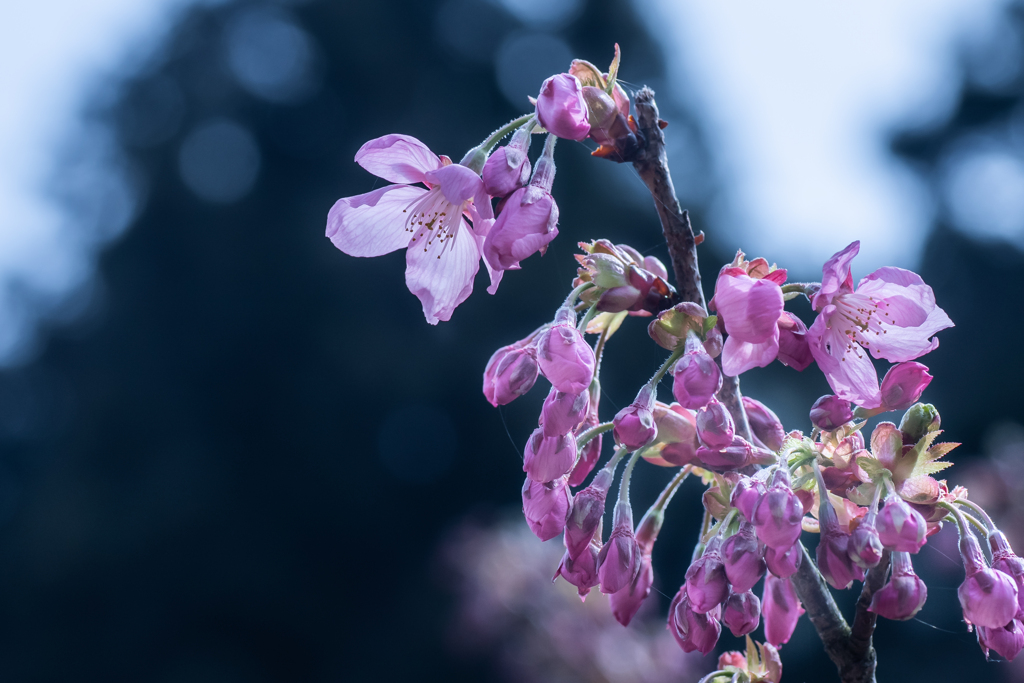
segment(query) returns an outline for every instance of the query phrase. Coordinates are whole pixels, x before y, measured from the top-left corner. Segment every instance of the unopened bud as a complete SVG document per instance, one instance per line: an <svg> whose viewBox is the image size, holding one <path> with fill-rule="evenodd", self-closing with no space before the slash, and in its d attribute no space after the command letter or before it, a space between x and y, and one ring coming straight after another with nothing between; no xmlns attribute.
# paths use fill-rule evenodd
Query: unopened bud
<svg viewBox="0 0 1024 683"><path fill-rule="evenodd" d="M886 374L881 383L880 390L883 410L906 410L919 399L924 390L930 383L933 378L928 372L928 368L921 363L913 362L904 362L893 366Z"/></svg>
<svg viewBox="0 0 1024 683"><path fill-rule="evenodd" d="M602 547L598 559L598 570L602 593L614 593L628 586L634 579L640 568L640 551L634 535L631 509L628 502L619 500L616 505L612 532L606 544Z"/></svg>
<svg viewBox="0 0 1024 683"><path fill-rule="evenodd" d="M569 557L576 558L583 552L594 537L604 515L607 495L615 471L606 467L599 472L589 486L576 494L571 512L566 520L564 541Z"/></svg>
<svg viewBox="0 0 1024 683"><path fill-rule="evenodd" d="M907 410L902 419L898 429L903 433L905 443L914 444L926 434L941 428L941 418L936 408L930 404L916 403Z"/></svg>
<svg viewBox="0 0 1024 683"><path fill-rule="evenodd" d="M589 391L585 391L574 394L563 393L552 387L544 402L541 415L541 425L545 436L552 437L570 433L576 429L583 421L587 415L589 404Z"/></svg>
<svg viewBox="0 0 1024 683"><path fill-rule="evenodd" d="M585 341L582 334L575 327L576 316L572 309L566 307L559 310L555 322L540 338L538 344L538 359L540 371L551 383L558 390L566 393L577 394L588 389L593 377L596 361L593 350Z"/></svg>
<svg viewBox="0 0 1024 683"><path fill-rule="evenodd" d="M752 525L748 523L742 523L737 533L727 539L722 546L722 555L724 562L726 574L734 592L742 593L751 589L764 574L766 570L763 550L757 540Z"/></svg>
<svg viewBox="0 0 1024 683"><path fill-rule="evenodd" d="M529 391L536 381L539 371L536 350L532 345L515 344L503 347L495 352L487 363L483 379L483 392L487 400L494 406L505 405Z"/></svg>
<svg viewBox="0 0 1024 683"><path fill-rule="evenodd" d="M854 418L850 402L833 395L826 395L819 398L812 406L810 413L810 421L817 427L825 431L831 431L846 423L850 422Z"/></svg>
<svg viewBox="0 0 1024 683"><path fill-rule="evenodd" d="M586 138L590 132L587 107L582 95L582 85L576 77L565 72L548 78L543 83L537 101L536 109L539 122L547 131L561 138L580 141Z"/></svg>
<svg viewBox="0 0 1024 683"><path fill-rule="evenodd" d="M721 625L718 619L718 609L707 613L697 613L691 607L685 584L679 589L670 606L668 621L668 628L684 652L699 651L705 655L711 652L717 643L721 632Z"/></svg>
<svg viewBox="0 0 1024 683"><path fill-rule="evenodd" d="M752 632L758 627L760 621L761 601L749 590L745 592L733 592L726 601L723 610L723 622L730 630L734 636L741 637Z"/></svg>
<svg viewBox="0 0 1024 683"><path fill-rule="evenodd" d="M969 530L960 539L960 549L967 576L958 589L958 596L966 619L976 625L991 628L1000 628L1006 626L1015 616L1018 610L1017 587L1013 579L1001 571L988 567L977 541Z"/></svg>
<svg viewBox="0 0 1024 683"><path fill-rule="evenodd" d="M761 402L744 396L742 400L754 437L765 447L769 450L776 452L780 450L786 437L786 433L777 415Z"/></svg>
<svg viewBox="0 0 1024 683"><path fill-rule="evenodd" d="M572 496L563 478L545 484L539 483L527 477L522 490L523 510L528 524L535 535L543 541L553 538L563 531L572 506Z"/></svg>
<svg viewBox="0 0 1024 683"><path fill-rule="evenodd" d="M673 395L683 407L695 410L706 406L722 387L723 379L718 365L705 350L703 346L698 343L688 350L677 362L673 370ZM692 334L687 343L693 338Z"/></svg>
<svg viewBox="0 0 1024 683"><path fill-rule="evenodd" d="M762 613L764 620L765 637L768 642L777 647L787 642L793 634L797 623L804 610L789 579L777 578L771 574L767 574L765 582L762 603Z"/></svg>
<svg viewBox="0 0 1024 683"><path fill-rule="evenodd" d="M884 505L878 514L876 524L879 537L882 544L885 548L896 551L912 553L917 553L925 543L926 537L926 523L920 513L915 510L898 495L894 493L887 497Z"/></svg>
<svg viewBox="0 0 1024 683"><path fill-rule="evenodd" d="M1004 627L998 628L977 627L979 644L988 658L989 650L993 650L1008 661L1012 661L1024 647L1024 628L1019 620L1015 619Z"/></svg>
<svg viewBox="0 0 1024 683"><path fill-rule="evenodd" d="M627 626L640 608L643 602L650 593L653 583L653 572L650 555L642 554L640 562L640 570L629 585L609 596L609 602L613 615L620 624Z"/></svg>
<svg viewBox="0 0 1024 683"><path fill-rule="evenodd" d="M927 588L923 581L913 572L909 554L895 551L892 555L892 574L888 583L874 593L868 610L883 617L894 620L908 620L914 617L923 606L927 598Z"/></svg>
<svg viewBox="0 0 1024 683"><path fill-rule="evenodd" d="M852 533L849 548L851 560L864 569L869 569L878 565L881 560L883 548L876 526L876 513L872 511L867 514Z"/></svg>
<svg viewBox="0 0 1024 683"><path fill-rule="evenodd" d="M733 419L727 408L720 401L713 400L704 407L697 411L696 422L698 437L703 444L712 449L721 449L731 445L735 434L735 429Z"/></svg>
<svg viewBox="0 0 1024 683"><path fill-rule="evenodd" d="M552 580L556 580L560 575L571 584L577 587L580 598L584 600L592 587L598 585L598 578L596 566L598 551L594 545L588 543L585 549L576 558L572 558L567 550L563 555L561 562Z"/></svg>
<svg viewBox="0 0 1024 683"><path fill-rule="evenodd" d="M742 477L737 483L732 492L731 501L732 506L735 507L748 522L752 522L754 510L759 500L766 492L765 486L761 482L749 477Z"/></svg>
<svg viewBox="0 0 1024 683"><path fill-rule="evenodd" d="M531 166L528 156L531 134L530 126L524 126L517 130L508 145L500 147L492 153L483 166L482 177L485 192L492 197L505 197L527 184L530 178Z"/></svg>
<svg viewBox="0 0 1024 683"><path fill-rule="evenodd" d="M779 549L790 548L799 539L801 532L801 524L804 513L802 503L790 487L788 472L781 466L774 475L772 484L759 502L753 513L753 522L759 539L769 547Z"/></svg>
<svg viewBox="0 0 1024 683"><path fill-rule="evenodd" d="M616 441L631 451L639 450L651 442L657 435L657 427L655 423L653 414L655 403L655 394L654 389L650 384L646 384L641 389L633 403L617 413L614 419L614 434Z"/></svg>
<svg viewBox="0 0 1024 683"><path fill-rule="evenodd" d="M542 483L552 481L567 474L571 471L576 460L577 451L575 438L570 434L565 434L553 437L545 437L542 428L538 427L528 440L524 453L524 470L532 480Z"/></svg>
<svg viewBox="0 0 1024 683"><path fill-rule="evenodd" d="M788 548L778 549L774 549L770 547L766 547L765 554L765 559L768 570L775 576L779 578L788 578L797 572L800 566L804 555L802 547L800 543L795 543Z"/></svg>
<svg viewBox="0 0 1024 683"><path fill-rule="evenodd" d="M705 613L721 605L728 596L729 586L725 568L720 551L721 547L721 539L716 536L708 544L700 558L691 564L686 573L686 588L692 609L699 613Z"/></svg>

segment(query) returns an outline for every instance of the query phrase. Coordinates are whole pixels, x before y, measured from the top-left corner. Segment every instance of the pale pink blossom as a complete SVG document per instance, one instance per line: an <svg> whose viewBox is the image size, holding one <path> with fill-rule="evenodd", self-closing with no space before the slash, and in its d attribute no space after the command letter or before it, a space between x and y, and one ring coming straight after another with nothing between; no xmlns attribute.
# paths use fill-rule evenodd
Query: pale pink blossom
<svg viewBox="0 0 1024 683"><path fill-rule="evenodd" d="M431 324L449 320L455 308L471 295L475 277L479 269L482 243L493 222L493 211L480 176L470 169L434 154L420 141L410 136L392 134L364 143L354 160L368 171L394 184L361 195L339 199L329 211L326 234L338 249L352 256L363 257L379 256L406 247L406 283L410 291L420 299L426 319ZM491 277L490 293L495 293L502 274L488 267Z"/></svg>
<svg viewBox="0 0 1024 683"><path fill-rule="evenodd" d="M854 289L850 263L859 250L859 242L854 242L825 262L820 290L812 298L813 307L820 313L806 334L813 356L837 396L869 409L881 406L882 400L877 375L868 355L897 363L914 360L937 347L938 341L933 335L940 330L954 326L945 312L936 305L932 289L915 273L895 267L881 268L866 276Z"/></svg>

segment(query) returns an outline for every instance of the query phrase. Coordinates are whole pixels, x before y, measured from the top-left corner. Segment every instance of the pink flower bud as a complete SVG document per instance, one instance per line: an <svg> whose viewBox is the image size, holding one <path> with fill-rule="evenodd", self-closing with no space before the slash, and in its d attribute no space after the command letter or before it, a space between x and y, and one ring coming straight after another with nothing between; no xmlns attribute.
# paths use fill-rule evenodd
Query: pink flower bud
<svg viewBox="0 0 1024 683"><path fill-rule="evenodd" d="M573 508L567 520L565 528L565 545L569 556L574 559L584 551L593 538L604 515L607 494L614 475L614 470L606 467L595 476L593 481L588 487L577 493L574 499Z"/></svg>
<svg viewBox="0 0 1024 683"><path fill-rule="evenodd" d="M706 468L718 472L726 472L740 469L751 464L768 464L775 461L775 456L767 451L754 447L739 436L734 436L729 445L723 448L710 448L703 446L697 449L696 457L700 464Z"/></svg>
<svg viewBox="0 0 1024 683"><path fill-rule="evenodd" d="M704 656L712 651L717 643L721 632L721 625L718 620L718 609L705 614L694 612L689 603L689 599L685 585L679 589L670 606L668 621L668 628L684 652L700 651Z"/></svg>
<svg viewBox="0 0 1024 683"><path fill-rule="evenodd" d="M1007 625L1015 616L1019 608L1017 600L1017 587L1013 579L1003 572L988 567L977 541L969 530L960 539L960 549L966 572L966 579L957 590L965 619L976 625L991 628L999 628Z"/></svg>
<svg viewBox="0 0 1024 683"><path fill-rule="evenodd" d="M921 363L913 362L904 362L893 366L885 375L880 386L882 408L888 411L905 410L918 401L921 395L933 378L928 372L928 368Z"/></svg>
<svg viewBox="0 0 1024 683"><path fill-rule="evenodd" d="M848 422L854 420L850 402L833 395L826 395L819 398L812 406L810 413L810 421L817 427L826 431L831 431Z"/></svg>
<svg viewBox="0 0 1024 683"><path fill-rule="evenodd" d="M640 567L640 551L634 535L631 509L628 502L620 500L616 504L613 520L613 528L607 543L602 547L598 559L598 571L602 593L614 593L628 586L636 576Z"/></svg>
<svg viewBox="0 0 1024 683"><path fill-rule="evenodd" d="M777 357L780 362L799 371L806 369L814 360L807 337L807 327L800 319L784 310L778 321L779 335L779 348Z"/></svg>
<svg viewBox="0 0 1024 683"><path fill-rule="evenodd" d="M532 434L527 443L524 453L524 470L532 480L539 482L548 482L564 476L572 470L577 455L575 438L569 433L554 437L545 437L542 428L538 427Z"/></svg>
<svg viewBox="0 0 1024 683"><path fill-rule="evenodd" d="M748 522L752 522L754 510L759 500L766 492L765 486L761 482L749 477L744 476L739 481L734 488L731 497L731 505L737 509L740 513Z"/></svg>
<svg viewBox="0 0 1024 683"><path fill-rule="evenodd" d="M577 587L580 598L584 600L591 588L598 585L598 578L596 565L598 553L597 548L592 544L588 544L583 551L575 559L571 557L568 551L564 553L560 564L552 580L556 580L560 575L569 583Z"/></svg>
<svg viewBox="0 0 1024 683"><path fill-rule="evenodd" d="M791 547L784 549L774 549L766 546L765 555L765 559L768 570L775 576L779 578L788 578L797 572L800 566L804 555L802 547L799 543L795 543Z"/></svg>
<svg viewBox="0 0 1024 683"><path fill-rule="evenodd" d="M998 628L977 627L979 643L988 659L989 650L993 650L1007 660L1012 661L1024 647L1024 630L1020 620L1014 619L1004 627Z"/></svg>
<svg viewBox="0 0 1024 683"><path fill-rule="evenodd" d="M657 428L654 421L653 413L655 401L654 388L648 383L642 387L633 403L619 411L614 418L614 434L616 441L631 451L636 451L650 443L657 435Z"/></svg>
<svg viewBox="0 0 1024 683"><path fill-rule="evenodd" d="M1024 615L1024 560L1014 554L1002 532L996 530L989 533L989 541L993 558L992 567L1009 575L1014 581L1018 589L1018 603L1019 607L1017 618L1021 619Z"/></svg>
<svg viewBox="0 0 1024 683"><path fill-rule="evenodd" d="M699 342L690 349L691 336L687 340L688 350L676 363L673 370L673 384L672 389L674 397L683 407L695 410L704 407L722 387L723 379L718 365Z"/></svg>
<svg viewBox="0 0 1024 683"><path fill-rule="evenodd" d="M539 371L535 347L515 344L498 349L489 360L485 369L483 381L483 392L487 400L494 406L507 404L527 392L535 384Z"/></svg>
<svg viewBox="0 0 1024 683"><path fill-rule="evenodd" d="M756 538L753 526L748 523L742 523L738 532L726 540L722 547L722 555L724 562L726 574L734 592L742 593L751 589L764 574L766 570L766 564L764 560L764 552Z"/></svg>
<svg viewBox="0 0 1024 683"><path fill-rule="evenodd" d="M500 214L488 233L483 244L482 255L493 270L514 270L520 268L520 261L538 252L545 253L547 246L558 234L557 224L559 215L558 207L549 191L533 184L514 191L508 198Z"/></svg>
<svg viewBox="0 0 1024 683"><path fill-rule="evenodd" d="M531 167L528 157L531 133L526 126L516 131L508 145L499 148L492 153L485 163L481 174L485 192L492 197L506 197L516 190L526 185L530 177Z"/></svg>
<svg viewBox="0 0 1024 683"><path fill-rule="evenodd" d="M721 555L721 539L717 536L709 541L701 557L692 563L686 573L686 580L685 584L691 607L695 611L699 613L705 613L722 604L728 596L729 586L724 564Z"/></svg>
<svg viewBox="0 0 1024 683"><path fill-rule="evenodd" d="M544 402L541 415L541 425L545 436L552 437L567 434L574 431L583 421L587 414L589 406L589 391L585 391L574 394L563 393L552 387Z"/></svg>
<svg viewBox="0 0 1024 683"><path fill-rule="evenodd" d="M556 316L555 323L540 337L538 345L538 358L540 370L556 389L562 392L576 394L588 389L593 377L596 361L593 350L585 341L582 334L575 327L576 315L571 308L563 307Z"/></svg>
<svg viewBox="0 0 1024 683"><path fill-rule="evenodd" d="M876 513L871 510L861 521L851 535L849 550L851 560L864 569L869 569L878 565L881 560L883 548L876 526Z"/></svg>
<svg viewBox="0 0 1024 683"><path fill-rule="evenodd" d="M818 569L827 582L835 588L842 590L848 588L854 580L864 580L863 570L851 560L849 547L850 536L841 531L835 510L828 498L822 481L819 490L822 498L819 509L820 538L816 553Z"/></svg>
<svg viewBox="0 0 1024 683"><path fill-rule="evenodd" d="M777 578L771 574L767 574L765 582L762 603L762 613L764 620L765 637L768 642L777 647L787 642L793 634L797 623L804 610L789 579Z"/></svg>
<svg viewBox="0 0 1024 683"><path fill-rule="evenodd" d="M758 538L768 547L778 549L790 548L799 539L801 532L801 522L804 514L802 503L790 487L788 471L784 467L780 467L773 476L773 482L759 502L753 513L753 520Z"/></svg>
<svg viewBox="0 0 1024 683"><path fill-rule="evenodd" d="M883 617L893 620L910 620L922 608L927 598L927 588L923 581L914 573L909 554L895 551L892 555L892 574L888 583L873 594L869 610Z"/></svg>
<svg viewBox="0 0 1024 683"><path fill-rule="evenodd" d="M696 422L698 437L703 444L712 449L722 449L731 445L735 434L734 422L727 408L717 400L713 400L704 407L697 411Z"/></svg>
<svg viewBox="0 0 1024 683"><path fill-rule="evenodd" d="M729 666L745 671L748 666L746 657L741 653L737 651L731 651L720 654L716 669L721 670Z"/></svg>
<svg viewBox="0 0 1024 683"><path fill-rule="evenodd" d="M588 441L579 452L578 460L569 477L569 486L580 486L595 466L601 455L602 435L599 434ZM601 423L598 416L600 392L595 384L591 394L589 407L587 416L574 433L573 437L578 437L585 431Z"/></svg>
<svg viewBox="0 0 1024 683"><path fill-rule="evenodd" d="M650 555L641 554L640 569L633 581L627 586L609 596L609 601L612 612L617 621L624 626L628 625L640 608L643 602L650 593L653 583L653 572Z"/></svg>
<svg viewBox="0 0 1024 683"><path fill-rule="evenodd" d="M582 85L576 77L565 72L548 78L543 82L537 101L536 109L539 122L547 131L561 138L580 141L586 138L590 132L588 113L582 94Z"/></svg>
<svg viewBox="0 0 1024 683"><path fill-rule="evenodd" d="M786 433L779 419L774 412L762 403L753 399L743 396L742 400L754 437L759 444L771 451L778 452L786 438Z"/></svg>
<svg viewBox="0 0 1024 683"><path fill-rule="evenodd" d="M926 524L922 516L896 494L890 494L877 517L877 531L882 544L887 549L903 552L917 553L926 541Z"/></svg>
<svg viewBox="0 0 1024 683"><path fill-rule="evenodd" d="M535 535L544 542L560 534L564 528L572 506L572 497L564 479L557 479L546 484L539 483L527 477L522 490L523 510L528 524Z"/></svg>
<svg viewBox="0 0 1024 683"><path fill-rule="evenodd" d="M653 413L657 435L655 441L646 448L642 454L645 459L662 466L683 466L695 462L698 445L695 423L695 416L677 403L669 405L656 401Z"/></svg>
<svg viewBox="0 0 1024 683"><path fill-rule="evenodd" d="M722 621L730 630L734 636L741 637L755 630L760 622L761 601L751 592L747 591L738 593L734 592L729 596L724 605Z"/></svg>

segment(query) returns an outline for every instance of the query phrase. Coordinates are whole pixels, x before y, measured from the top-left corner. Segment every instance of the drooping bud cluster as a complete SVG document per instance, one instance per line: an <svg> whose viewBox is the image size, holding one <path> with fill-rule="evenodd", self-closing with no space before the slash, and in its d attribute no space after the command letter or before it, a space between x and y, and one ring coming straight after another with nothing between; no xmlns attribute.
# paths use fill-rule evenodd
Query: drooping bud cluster
<svg viewBox="0 0 1024 683"><path fill-rule="evenodd" d="M667 272L660 260L652 256L645 257L628 245L616 245L607 240L600 239L590 243L580 243L580 248L585 252L576 257L580 265L574 287L590 282L595 286L584 293L580 297L586 304L595 305L598 312L612 312L629 311L634 314L647 315L660 312L669 306L676 291L667 283Z"/></svg>

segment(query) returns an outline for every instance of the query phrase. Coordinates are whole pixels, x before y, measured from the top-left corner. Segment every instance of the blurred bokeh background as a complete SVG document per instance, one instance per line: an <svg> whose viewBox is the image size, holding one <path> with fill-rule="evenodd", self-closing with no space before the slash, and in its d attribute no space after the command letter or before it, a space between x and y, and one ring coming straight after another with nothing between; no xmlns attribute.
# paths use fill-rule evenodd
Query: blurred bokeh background
<svg viewBox="0 0 1024 683"><path fill-rule="evenodd" d="M583 607L563 584L550 585L560 542L538 543L518 516L522 448L544 397L541 389L499 411L480 395L480 373L493 350L528 333L559 304L573 275L575 242L602 236L666 258L650 197L631 169L591 158L586 144L560 144L555 192L561 211L560 238L488 297L481 285L449 322L430 327L404 285L402 253L371 260L345 257L323 237L326 212L338 197L370 191L376 180L351 161L363 141L392 131L410 134L456 159L500 124L526 110L541 81L579 56L604 65L620 43L626 84L654 86L665 118L675 187L708 241L700 248L707 278L740 247L812 280L826 257L857 237L864 242L854 275L889 264L918 268L956 324L926 361L936 378L924 397L940 408L947 439L963 442L948 478L971 487L1024 548L1024 373L1021 275L1024 263L1024 5L996 0L875 0L852 7L798 0L775 3L653 0L151 0L43 0L0 5L0 609L0 678L12 681L692 681L714 660L681 656L662 629L669 598L681 583L699 523L699 488L690 481L673 504L655 552L656 586L641 620L623 633L594 594ZM987 663L961 621L955 591L962 573L948 529L917 557L931 595L917 621L879 625L880 681L1023 680L1022 664ZM775 407L788 428L807 428L807 408L828 386L814 369L798 374L777 365L744 375L744 392ZM662 359L639 324L612 340L603 377L605 409L622 407ZM830 680L833 671L806 619L782 652L786 681ZM633 480L638 508L652 500L669 473L644 466ZM726 634L719 649L740 645Z"/></svg>

